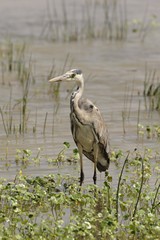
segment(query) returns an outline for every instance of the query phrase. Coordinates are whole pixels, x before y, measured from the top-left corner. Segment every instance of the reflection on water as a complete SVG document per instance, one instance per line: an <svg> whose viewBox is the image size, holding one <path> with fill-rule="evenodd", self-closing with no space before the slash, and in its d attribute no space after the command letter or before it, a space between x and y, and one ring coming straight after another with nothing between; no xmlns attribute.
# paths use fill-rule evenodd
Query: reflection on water
<svg viewBox="0 0 160 240"><path fill-rule="evenodd" d="M23 171L29 175L43 175L55 172L65 173L79 176L79 165L63 165L59 168L48 164L47 158L56 156L62 148L64 140L68 142L72 145L66 153L69 157L75 147L70 131L69 114L69 92L73 89L73 85L64 84L56 89L48 83L49 74L53 76L71 68L79 68L83 70L86 80L84 95L93 101L99 108L103 114L108 126L110 138L111 149L119 149L132 151L136 148L143 152L145 147L159 150L159 143L154 133L149 139L144 128L148 125L152 126L160 124L158 111L150 111L144 100L143 95L146 62L149 69L157 69L157 77L160 73L158 72L159 66L159 39L160 35L158 31L148 35L144 43L136 39L130 39L126 41L110 41L102 40L70 42L54 42L42 41L34 39L34 41L28 40L26 46L24 62L30 62L30 70L29 75L23 70L23 77L33 77L28 90L27 100L23 94L24 84L18 80L18 74L21 70L13 64L13 70L9 71L6 67L8 63L6 59L12 61L7 54L6 45L4 38L7 33L14 38L13 45L17 45L26 40L22 37L26 35L30 37L31 33L37 37L41 27L38 19L43 16L46 5L46 1L37 2L34 12L31 1L23 2L22 6L18 1L14 1L14 8L18 4L18 12L11 8L11 1L2 1L0 18L4 17L4 21L0 21L1 29L2 42L0 46L1 58L0 97L0 104L5 119L6 127L13 123L12 133L7 138L2 117L2 113L0 117L0 146L1 156L0 171L1 177L13 179L18 168L15 162L16 149L31 149L33 156L37 154L38 148L41 148L41 154L40 165L30 165ZM132 1L132 3L128 3L128 11L131 13L130 18L134 16L138 16L137 5L142 8L145 1ZM85 182L88 183L92 182L92 172L93 164L85 158ZM26 133L19 135L19 130L23 117L23 104L26 100L26 110L25 121L27 122ZM153 14L158 15L157 1L152 1L147 13L149 17ZM118 176L118 171L111 162L110 170L111 176ZM141 133L137 136L137 123L141 126ZM99 185L102 181L104 176L99 174L98 177ZM58 102L55 101L52 92L56 95L58 90ZM65 61L69 53L69 59ZM17 35L18 42L15 40ZM31 11L25 10L31 8Z"/></svg>

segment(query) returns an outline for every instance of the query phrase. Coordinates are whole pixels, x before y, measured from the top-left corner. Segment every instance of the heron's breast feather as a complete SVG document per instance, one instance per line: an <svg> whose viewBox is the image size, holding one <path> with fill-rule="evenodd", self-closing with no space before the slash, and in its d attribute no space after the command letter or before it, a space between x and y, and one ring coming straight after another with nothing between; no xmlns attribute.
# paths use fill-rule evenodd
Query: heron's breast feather
<svg viewBox="0 0 160 240"><path fill-rule="evenodd" d="M76 133L76 140L78 140L78 141L86 152L88 152L92 151L93 147L93 143L95 142L95 138L92 130L90 125L81 125L83 126L78 126Z"/></svg>

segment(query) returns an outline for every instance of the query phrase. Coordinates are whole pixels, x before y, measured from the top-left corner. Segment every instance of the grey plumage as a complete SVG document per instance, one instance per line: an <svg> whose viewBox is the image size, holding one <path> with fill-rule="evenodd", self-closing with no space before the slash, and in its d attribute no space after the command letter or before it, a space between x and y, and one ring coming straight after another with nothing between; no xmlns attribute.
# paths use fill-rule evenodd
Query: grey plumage
<svg viewBox="0 0 160 240"><path fill-rule="evenodd" d="M82 98L82 94L84 89L84 81L82 71L77 69L73 69L62 75L58 77L54 78L50 80L51 82L64 81L76 81L78 86L77 90L73 92L71 96L70 102L71 114L70 112L71 129L74 140L78 148L80 156L80 165L81 169L80 182L81 185L84 179L83 166L82 153L89 159L94 163L94 176L93 174L94 183L96 183L96 167L100 172L108 170L110 160L107 152L108 138L107 128L103 118L98 108L88 99Z"/></svg>

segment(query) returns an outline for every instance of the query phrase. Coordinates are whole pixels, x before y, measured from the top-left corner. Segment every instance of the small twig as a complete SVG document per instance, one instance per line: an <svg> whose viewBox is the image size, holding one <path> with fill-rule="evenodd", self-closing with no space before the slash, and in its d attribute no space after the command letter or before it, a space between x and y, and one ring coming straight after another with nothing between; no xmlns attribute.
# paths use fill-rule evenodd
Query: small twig
<svg viewBox="0 0 160 240"><path fill-rule="evenodd" d="M138 110L137 123L137 135L139 135L139 130L138 127L139 129L140 117L140 112L141 108L140 110L141 106L141 101L139 100Z"/></svg>
<svg viewBox="0 0 160 240"><path fill-rule="evenodd" d="M151 212L153 212L154 208L155 210L156 205L155 203L157 198L160 187L160 184L159 184L156 191L154 199L152 205ZM158 205L160 204L160 203L156 204Z"/></svg>
<svg viewBox="0 0 160 240"><path fill-rule="evenodd" d="M141 171L142 175L141 179L141 183L140 187L139 192L135 206L132 218L133 221L136 214L138 205L138 203L139 203L142 191L142 189L144 181L144 160L142 157L141 160L142 166Z"/></svg>
<svg viewBox="0 0 160 240"><path fill-rule="evenodd" d="M120 185L123 173L124 169L125 166L128 160L128 159L130 152L127 154L127 156L123 164L120 174L118 182L117 190L116 195L116 216L118 222L118 218L119 206L119 195Z"/></svg>
<svg viewBox="0 0 160 240"><path fill-rule="evenodd" d="M2 109L0 106L0 111L1 115L4 128L6 134L8 137L8 133L5 123Z"/></svg>
<svg viewBox="0 0 160 240"><path fill-rule="evenodd" d="M43 129L43 134L45 134L46 124L47 120L48 112L46 112L44 124Z"/></svg>

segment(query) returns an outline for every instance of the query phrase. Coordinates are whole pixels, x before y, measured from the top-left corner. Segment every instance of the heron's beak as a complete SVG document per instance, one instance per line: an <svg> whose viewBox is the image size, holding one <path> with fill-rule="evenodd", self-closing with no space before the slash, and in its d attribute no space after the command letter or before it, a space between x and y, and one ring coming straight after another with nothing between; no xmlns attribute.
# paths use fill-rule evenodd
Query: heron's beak
<svg viewBox="0 0 160 240"><path fill-rule="evenodd" d="M49 80L49 82L57 82L61 81L66 80L66 76L65 75L61 75L59 76L58 76Z"/></svg>

